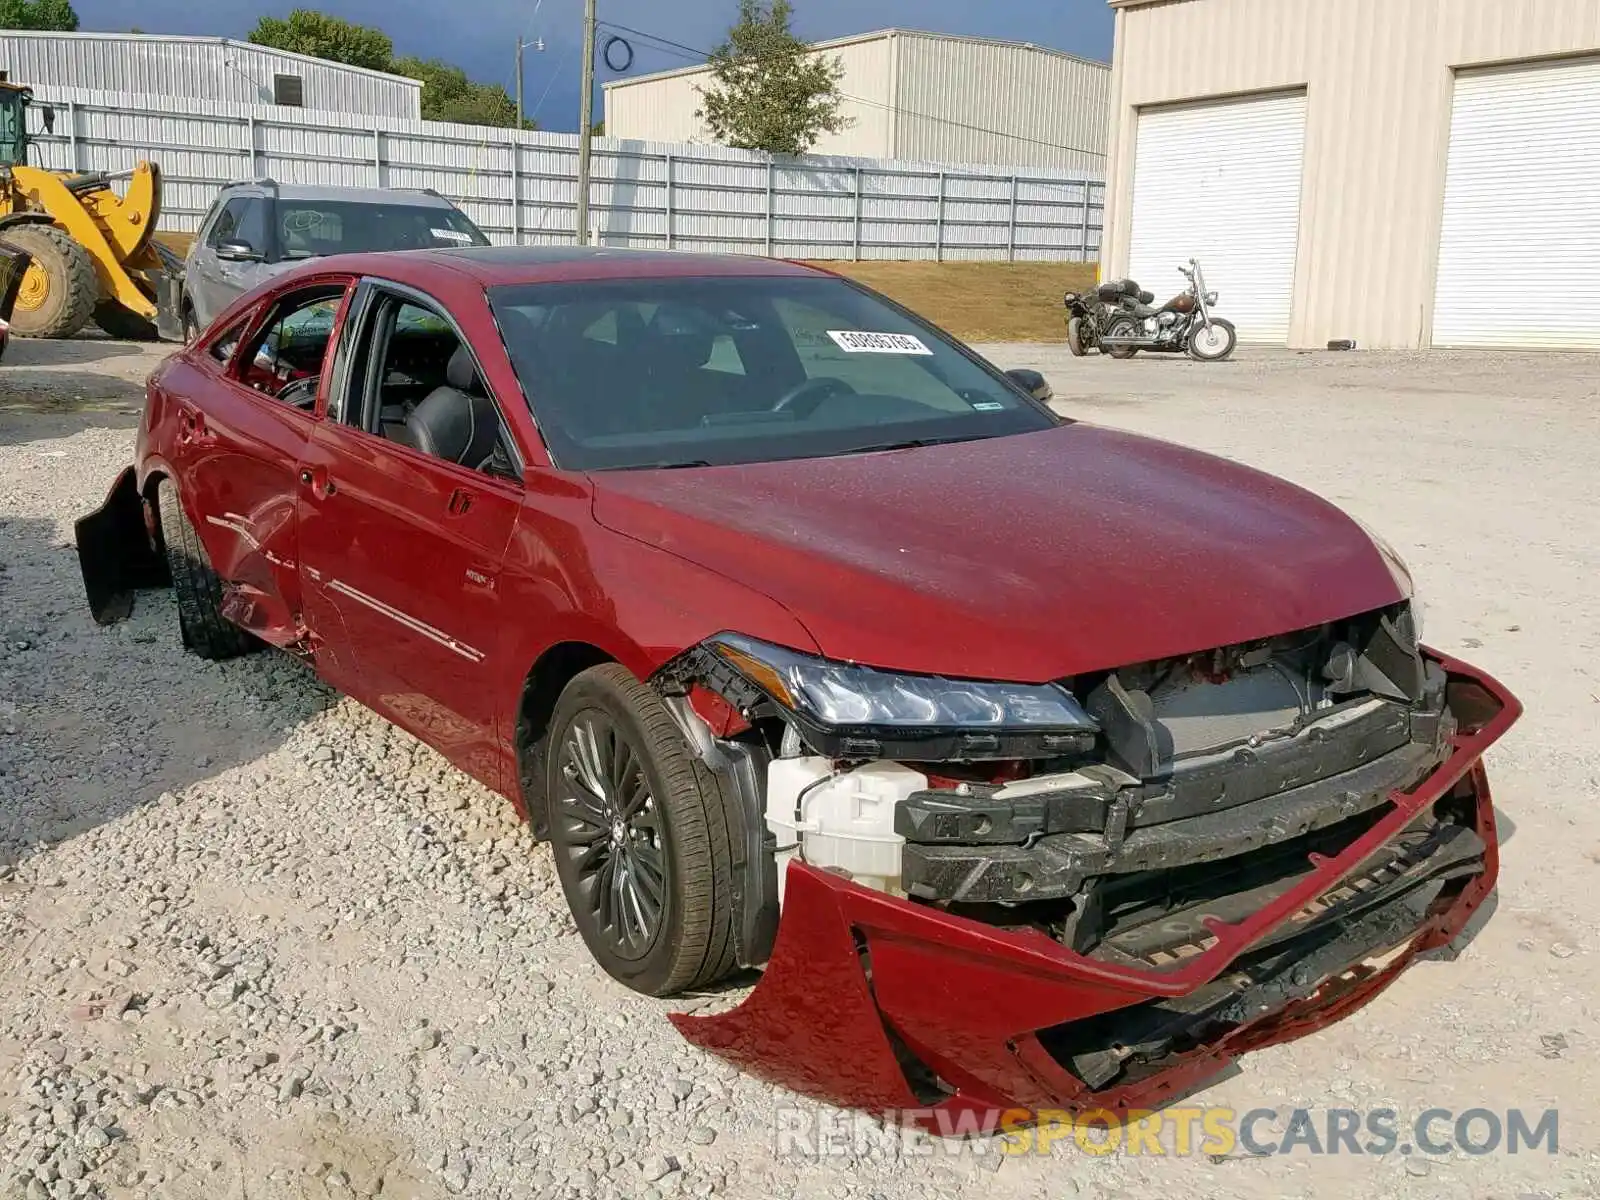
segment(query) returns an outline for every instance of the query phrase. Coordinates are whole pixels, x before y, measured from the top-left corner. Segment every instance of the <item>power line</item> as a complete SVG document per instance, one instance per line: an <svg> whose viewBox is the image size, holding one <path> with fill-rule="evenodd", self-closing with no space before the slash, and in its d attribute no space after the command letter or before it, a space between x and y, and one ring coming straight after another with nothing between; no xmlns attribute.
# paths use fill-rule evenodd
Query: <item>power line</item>
<svg viewBox="0 0 1600 1200"><path fill-rule="evenodd" d="M1035 138L925 113L840 91L841 98L860 104L916 118L993 136L1048 148L1106 158L1105 152ZM702 64L710 58L710 52L636 29L602 20L600 26L640 38L660 49Z"/></svg>

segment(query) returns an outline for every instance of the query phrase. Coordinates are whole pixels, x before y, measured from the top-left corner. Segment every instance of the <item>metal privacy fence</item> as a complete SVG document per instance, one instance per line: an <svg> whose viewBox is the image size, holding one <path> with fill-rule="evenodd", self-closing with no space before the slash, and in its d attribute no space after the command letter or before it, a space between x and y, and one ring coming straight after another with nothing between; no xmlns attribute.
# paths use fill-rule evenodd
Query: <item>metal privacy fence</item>
<svg viewBox="0 0 1600 1200"><path fill-rule="evenodd" d="M826 157L786 160L722 147L597 139L592 161L591 218L599 243L618 247L715 251L799 258L1094 261L1099 253L1104 197L1103 180L1068 173ZM126 171L141 159L155 160L164 172L163 227L193 231L223 182L264 175L280 182L433 189L457 203L496 243L570 243L575 235L577 136L353 116L349 121L274 107L126 97L82 89L40 89L38 99L56 106L55 132L39 137L41 166L78 171Z"/></svg>

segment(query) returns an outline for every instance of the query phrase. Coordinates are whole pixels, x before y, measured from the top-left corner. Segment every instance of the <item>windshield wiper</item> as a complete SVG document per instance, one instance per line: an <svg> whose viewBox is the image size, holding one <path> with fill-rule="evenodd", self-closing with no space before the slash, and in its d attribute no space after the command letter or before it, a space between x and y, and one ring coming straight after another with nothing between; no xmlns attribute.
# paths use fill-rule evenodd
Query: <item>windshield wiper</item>
<svg viewBox="0 0 1600 1200"><path fill-rule="evenodd" d="M979 439L969 436L913 439L850 448L839 453L843 454L860 454L901 450L970 441Z"/></svg>
<svg viewBox="0 0 1600 1200"><path fill-rule="evenodd" d="M620 469L641 470L664 470L709 467L715 465L709 461L702 459L694 460L669 460L646 463L628 464L626 468Z"/></svg>

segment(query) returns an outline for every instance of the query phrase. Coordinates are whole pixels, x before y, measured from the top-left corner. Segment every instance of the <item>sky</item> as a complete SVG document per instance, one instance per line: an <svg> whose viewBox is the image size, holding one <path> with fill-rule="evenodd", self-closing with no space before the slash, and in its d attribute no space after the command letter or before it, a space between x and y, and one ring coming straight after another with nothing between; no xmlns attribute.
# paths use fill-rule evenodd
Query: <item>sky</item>
<svg viewBox="0 0 1600 1200"><path fill-rule="evenodd" d="M517 37L544 39L544 52L525 51L524 107L547 129L570 131L577 127L580 87L582 0L463 0L457 5L437 0L278 0L274 3L257 0L142 0L134 7L121 0L73 0L83 30L126 30L135 23L143 32L245 37L261 15L283 15L296 6L316 8L355 22L380 27L392 37L398 54L441 58L464 68L472 78L514 89L514 50ZM892 26L1030 42L1109 61L1113 20L1105 0L794 0L796 32L808 40L833 38ZM611 34L603 27L608 21L705 51L721 40L736 12L736 0L597 0L601 42ZM673 68L691 63L683 52L653 46L624 33L633 46L636 59L626 75ZM619 77L597 60L598 81ZM597 86L595 109L598 118L601 103Z"/></svg>

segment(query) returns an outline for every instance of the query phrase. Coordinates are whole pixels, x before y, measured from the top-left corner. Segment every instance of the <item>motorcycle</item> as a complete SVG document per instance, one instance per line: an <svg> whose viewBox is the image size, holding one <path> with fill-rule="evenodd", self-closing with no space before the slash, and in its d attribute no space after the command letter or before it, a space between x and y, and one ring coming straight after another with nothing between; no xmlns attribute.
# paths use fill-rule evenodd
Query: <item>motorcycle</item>
<svg viewBox="0 0 1600 1200"><path fill-rule="evenodd" d="M1114 309L1129 297L1142 297L1147 303L1153 301L1153 295L1140 292L1139 286L1131 280L1126 279L1100 284L1093 293L1067 292L1062 300L1067 313L1067 342L1070 352L1078 358L1096 350L1105 353L1101 340Z"/></svg>
<svg viewBox="0 0 1600 1200"><path fill-rule="evenodd" d="M1067 346L1074 357L1082 357L1100 347L1100 338L1109 312L1102 288L1094 294L1066 292L1062 301L1067 314Z"/></svg>
<svg viewBox="0 0 1600 1200"><path fill-rule="evenodd" d="M1130 358L1141 350L1162 353L1185 353L1200 361L1222 361L1232 355L1237 345L1237 332L1231 321L1211 315L1211 306L1217 303L1218 293L1206 290L1202 267L1192 258L1188 266L1178 267L1190 284L1184 291L1159 307L1153 307L1153 294L1137 291L1137 285L1125 280L1129 287L1111 312L1098 341L1103 351L1118 359Z"/></svg>

